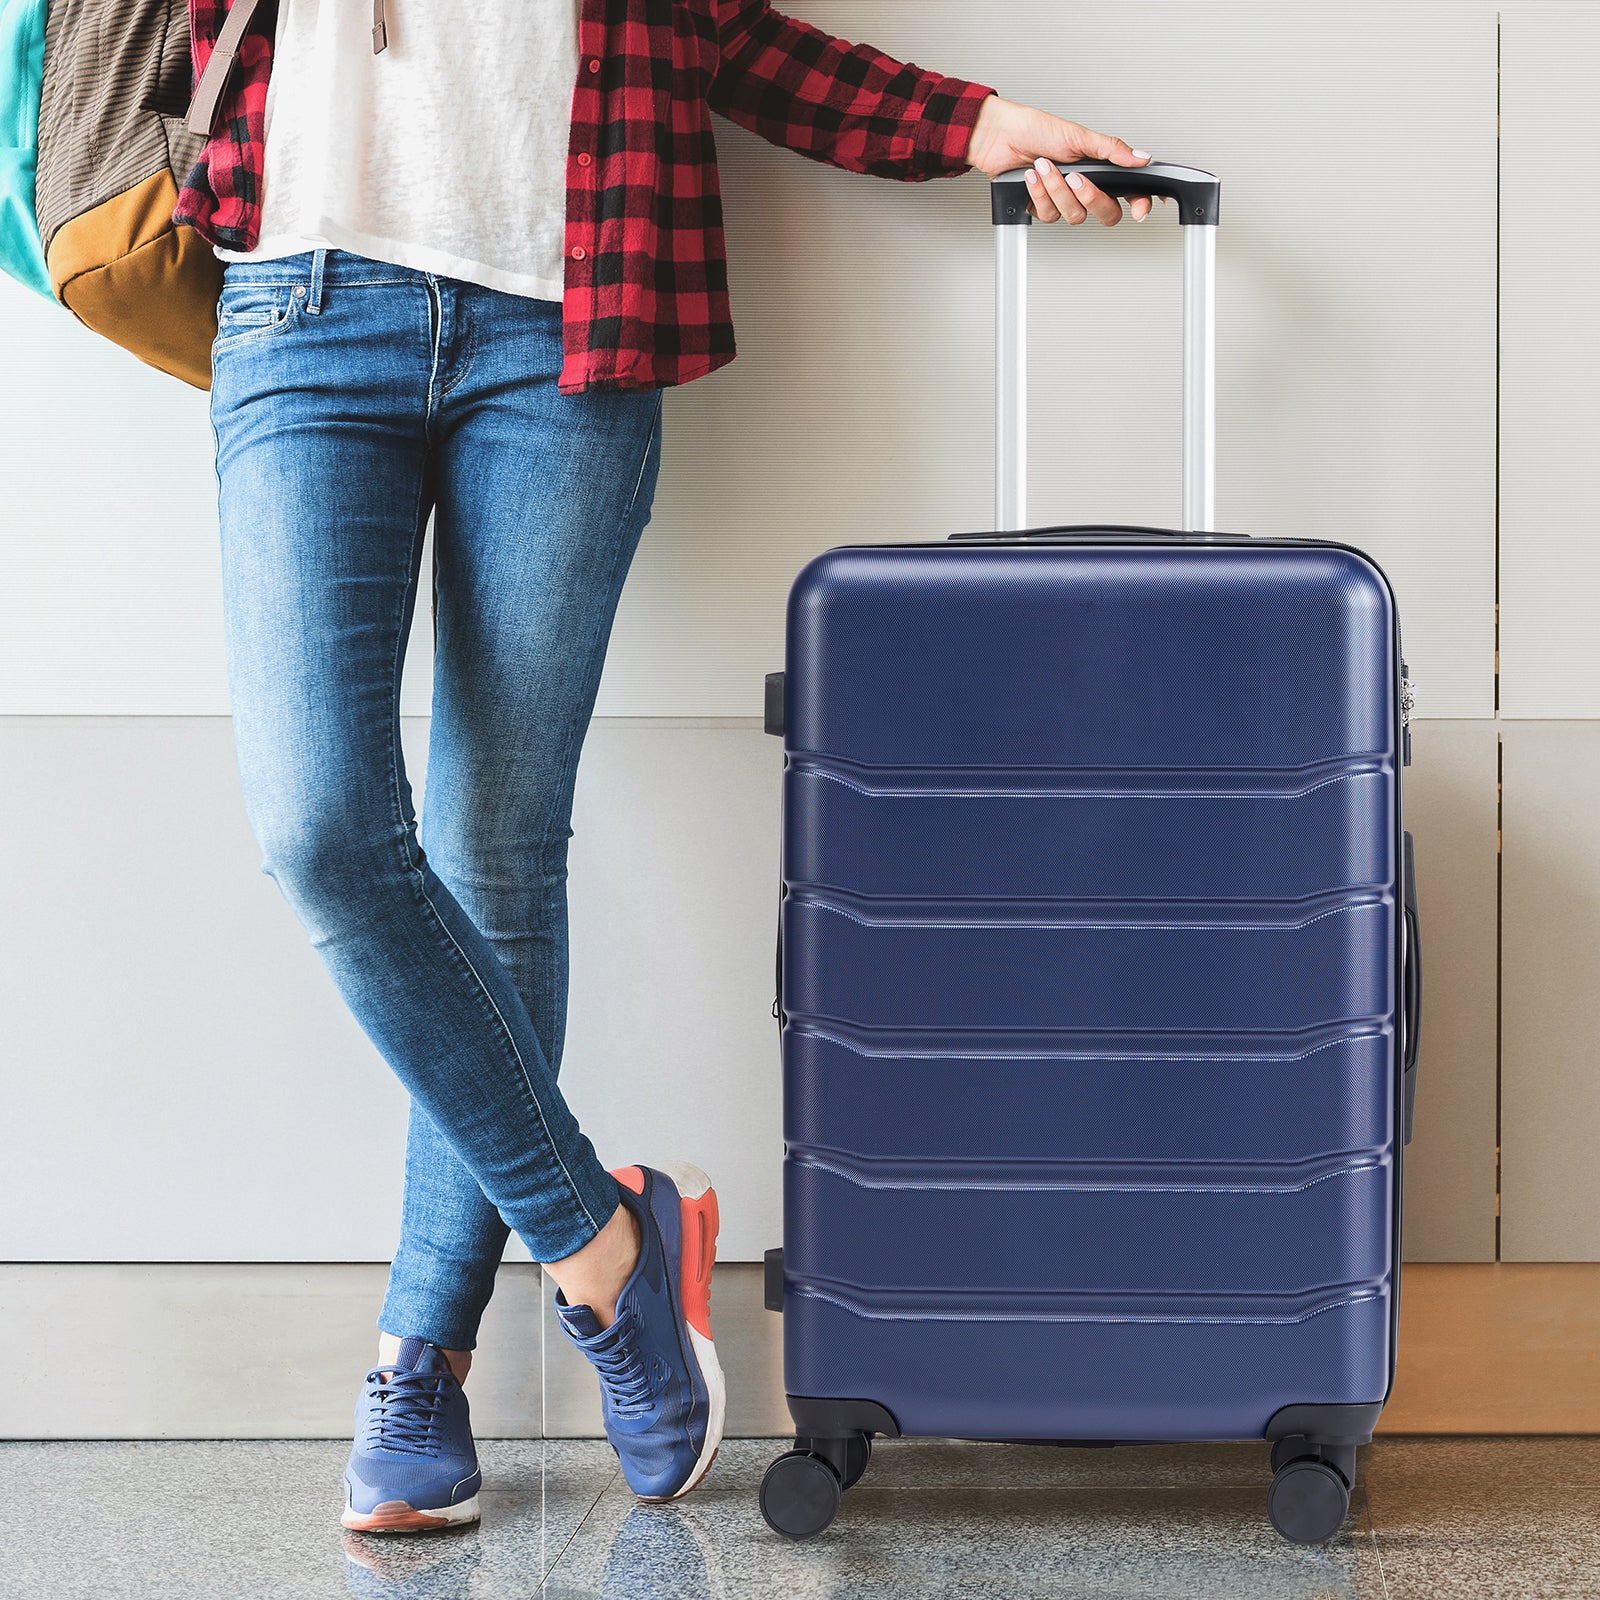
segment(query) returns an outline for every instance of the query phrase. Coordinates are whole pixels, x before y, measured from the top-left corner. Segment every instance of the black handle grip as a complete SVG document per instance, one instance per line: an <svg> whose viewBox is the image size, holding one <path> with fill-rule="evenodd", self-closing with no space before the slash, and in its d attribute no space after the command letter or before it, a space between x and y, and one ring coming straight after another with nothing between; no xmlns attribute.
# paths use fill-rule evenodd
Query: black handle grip
<svg viewBox="0 0 1600 1600"><path fill-rule="evenodd" d="M1403 1087L1404 1095L1404 1143L1411 1142L1420 1031L1422 996L1422 953L1412 834L1405 832L1404 839L1403 886L1406 935L1406 953L1403 987L1404 1021Z"/></svg>
<svg viewBox="0 0 1600 1600"><path fill-rule="evenodd" d="M1145 195L1169 197L1176 202L1181 225L1217 226L1220 212L1220 180L1208 171L1156 161L1141 167L1125 167L1107 162L1086 160L1056 164L1062 173L1080 172L1105 193L1119 198ZM1024 167L1001 174L991 183L992 221L997 225L1028 225L1032 223Z"/></svg>

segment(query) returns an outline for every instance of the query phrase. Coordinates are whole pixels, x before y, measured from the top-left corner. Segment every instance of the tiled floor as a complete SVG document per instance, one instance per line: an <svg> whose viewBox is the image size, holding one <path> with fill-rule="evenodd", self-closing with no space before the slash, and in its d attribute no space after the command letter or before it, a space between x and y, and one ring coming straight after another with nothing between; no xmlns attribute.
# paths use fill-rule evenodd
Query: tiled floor
<svg viewBox="0 0 1600 1600"><path fill-rule="evenodd" d="M880 1440L870 1469L827 1534L802 1546L779 1541L760 1520L754 1490L778 1442L729 1441L707 1485L674 1507L641 1507L621 1484L606 1445L589 1441L485 1443L482 1528L428 1538L378 1540L342 1534L336 1523L342 1443L0 1444L0 1597L33 1600L323 1600L518 1600L541 1593L551 1600L806 1597L946 1597L1182 1597L1186 1600L1317 1600L1349 1596L1412 1600L1600 1600L1600 1439L1385 1440L1362 1452L1361 1477L1347 1530L1326 1549L1301 1549L1281 1542L1265 1520L1266 1449L1253 1445L1082 1451Z"/></svg>

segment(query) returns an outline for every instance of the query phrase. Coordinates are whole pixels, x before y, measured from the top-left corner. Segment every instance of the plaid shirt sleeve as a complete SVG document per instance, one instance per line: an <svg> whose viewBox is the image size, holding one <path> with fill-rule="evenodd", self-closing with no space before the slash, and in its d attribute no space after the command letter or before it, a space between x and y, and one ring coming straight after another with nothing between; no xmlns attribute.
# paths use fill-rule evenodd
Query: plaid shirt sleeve
<svg viewBox="0 0 1600 1600"><path fill-rule="evenodd" d="M721 60L708 97L713 109L773 143L849 171L913 182L965 171L971 132L983 101L996 91L986 86L930 72L896 60L869 46L852 44L772 10L769 0L714 0Z"/></svg>
<svg viewBox="0 0 1600 1600"><path fill-rule="evenodd" d="M262 5L244 35L215 131L182 185L173 216L174 224L194 226L209 242L236 249L254 249L259 228L267 82L270 74L277 4ZM192 67L196 82L203 71L228 10L227 0L189 0Z"/></svg>

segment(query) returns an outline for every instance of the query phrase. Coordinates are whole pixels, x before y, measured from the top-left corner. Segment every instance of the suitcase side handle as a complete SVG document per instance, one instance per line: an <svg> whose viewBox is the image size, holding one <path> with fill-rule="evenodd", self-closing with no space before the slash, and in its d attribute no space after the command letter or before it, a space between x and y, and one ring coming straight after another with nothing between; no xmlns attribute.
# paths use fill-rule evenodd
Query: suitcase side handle
<svg viewBox="0 0 1600 1600"><path fill-rule="evenodd" d="M1422 957L1419 910L1412 835L1408 830L1403 837L1404 962L1403 973L1403 1138L1406 1145L1411 1142L1420 1035L1422 996Z"/></svg>
<svg viewBox="0 0 1600 1600"><path fill-rule="evenodd" d="M1221 181L1200 169L1155 162L1141 168L1120 168L1106 162L1060 163L1062 172L1082 170L1114 193L1171 193L1178 200L1183 246L1183 443L1182 528L1190 533L1215 530L1215 246ZM1018 532L1026 523L1026 359L1028 215L1021 168L1000 175L991 182L991 219L996 225L996 425L995 526L1002 532Z"/></svg>

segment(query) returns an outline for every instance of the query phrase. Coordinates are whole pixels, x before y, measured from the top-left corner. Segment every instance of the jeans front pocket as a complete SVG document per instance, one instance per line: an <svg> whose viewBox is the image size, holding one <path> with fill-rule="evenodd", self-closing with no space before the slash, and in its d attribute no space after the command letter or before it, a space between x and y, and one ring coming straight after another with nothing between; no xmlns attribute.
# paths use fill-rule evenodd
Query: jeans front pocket
<svg viewBox="0 0 1600 1600"><path fill-rule="evenodd" d="M273 338L290 329L298 320L304 306L306 292L305 285L230 283L225 280L217 311L218 330L213 346L213 355Z"/></svg>

